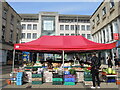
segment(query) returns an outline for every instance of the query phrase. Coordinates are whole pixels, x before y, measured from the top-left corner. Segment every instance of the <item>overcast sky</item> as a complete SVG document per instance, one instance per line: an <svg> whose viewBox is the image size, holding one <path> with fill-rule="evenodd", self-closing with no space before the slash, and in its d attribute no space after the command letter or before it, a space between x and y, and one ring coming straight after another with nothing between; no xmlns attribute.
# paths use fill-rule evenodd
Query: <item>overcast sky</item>
<svg viewBox="0 0 120 90"><path fill-rule="evenodd" d="M101 2L100 1L98 2L8 2L15 10L16 11L19 13L32 13L30 14L34 13L37 14L42 11L55 12L59 12L59 14L72 14L87 15L92 15L96 9L97 9Z"/></svg>

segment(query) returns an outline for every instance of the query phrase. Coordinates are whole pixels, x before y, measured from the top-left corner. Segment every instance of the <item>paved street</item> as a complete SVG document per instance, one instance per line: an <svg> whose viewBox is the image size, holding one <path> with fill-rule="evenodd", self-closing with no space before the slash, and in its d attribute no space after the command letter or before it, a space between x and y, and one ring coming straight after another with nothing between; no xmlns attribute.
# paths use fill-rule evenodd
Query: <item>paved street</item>
<svg viewBox="0 0 120 90"><path fill-rule="evenodd" d="M13 85L7 85L6 80L7 79L9 79L9 75L12 69L12 66L4 66L0 68L0 69L4 70L1 72L4 74L0 75L0 87L3 88L26 88L28 86L32 86L32 88L90 88L90 86L86 86L82 83L77 83L77 84L73 86L59 85L52 85L52 83L45 83L41 85L33 85L30 83L25 84L21 86ZM119 88L117 87L119 86L114 83L107 83L109 84L102 82L101 84L101 88ZM102 67L108 67L106 65L102 65Z"/></svg>
<svg viewBox="0 0 120 90"><path fill-rule="evenodd" d="M90 86L86 86L82 83L77 83L77 84L72 86L70 85L52 85L52 83L45 83L41 85L33 85L30 83L28 83L21 86L13 85L8 85L3 88L26 88L28 86L32 86L32 88L90 88ZM105 83L101 83L101 88L119 88L117 87L119 86L114 83L107 83L109 84Z"/></svg>

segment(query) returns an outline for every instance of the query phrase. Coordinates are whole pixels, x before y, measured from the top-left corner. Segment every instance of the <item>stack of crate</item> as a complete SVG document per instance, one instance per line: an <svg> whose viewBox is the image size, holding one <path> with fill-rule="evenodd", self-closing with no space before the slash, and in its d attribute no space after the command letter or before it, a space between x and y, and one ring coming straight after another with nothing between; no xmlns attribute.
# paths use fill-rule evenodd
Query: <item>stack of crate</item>
<svg viewBox="0 0 120 90"><path fill-rule="evenodd" d="M71 75L69 71L65 71L64 74L65 74L64 77L64 85L75 85L76 80L75 79L75 75Z"/></svg>
<svg viewBox="0 0 120 90"><path fill-rule="evenodd" d="M23 83L23 72L18 72L16 78L16 85L22 85Z"/></svg>
<svg viewBox="0 0 120 90"><path fill-rule="evenodd" d="M89 72L85 71L84 74L84 84L87 85L92 85L92 77L91 72Z"/></svg>
<svg viewBox="0 0 120 90"><path fill-rule="evenodd" d="M43 76L43 81L46 82L52 82L52 76L53 78L52 72L46 71L44 71Z"/></svg>
<svg viewBox="0 0 120 90"><path fill-rule="evenodd" d="M59 75L58 73L53 73L53 77L52 82L53 80L52 84L55 85L63 85L63 75Z"/></svg>
<svg viewBox="0 0 120 90"><path fill-rule="evenodd" d="M32 74L32 84L36 84L34 85L38 84L42 84L43 83L42 80L42 74Z"/></svg>

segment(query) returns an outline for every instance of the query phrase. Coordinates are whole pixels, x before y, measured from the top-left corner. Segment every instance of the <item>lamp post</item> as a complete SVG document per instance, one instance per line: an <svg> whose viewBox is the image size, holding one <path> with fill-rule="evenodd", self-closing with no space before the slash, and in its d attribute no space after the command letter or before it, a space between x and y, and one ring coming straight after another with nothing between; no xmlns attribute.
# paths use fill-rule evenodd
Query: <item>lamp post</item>
<svg viewBox="0 0 120 90"><path fill-rule="evenodd" d="M77 18L77 24L75 26L75 34L77 37L78 33L78 15Z"/></svg>

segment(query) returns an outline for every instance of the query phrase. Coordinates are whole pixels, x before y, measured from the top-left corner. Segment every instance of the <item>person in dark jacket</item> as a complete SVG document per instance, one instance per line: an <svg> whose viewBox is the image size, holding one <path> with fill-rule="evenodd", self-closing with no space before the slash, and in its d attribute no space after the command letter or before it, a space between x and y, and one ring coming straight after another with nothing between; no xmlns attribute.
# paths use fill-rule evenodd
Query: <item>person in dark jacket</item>
<svg viewBox="0 0 120 90"><path fill-rule="evenodd" d="M108 63L108 68L112 68L113 64L112 62L112 58L109 56L107 57Z"/></svg>
<svg viewBox="0 0 120 90"><path fill-rule="evenodd" d="M99 76L99 68L101 64L100 62L100 58L99 60L98 57L97 58L96 53L93 53L91 60L91 70L92 78L93 86L90 88L96 88L96 81L97 81L97 83L98 87L97 88L101 88L100 87L100 83Z"/></svg>
<svg viewBox="0 0 120 90"><path fill-rule="evenodd" d="M116 70L117 69L119 65L119 61L117 57L117 56L114 57L115 65Z"/></svg>

